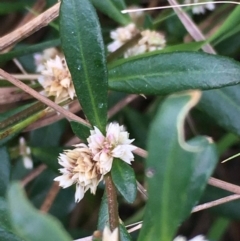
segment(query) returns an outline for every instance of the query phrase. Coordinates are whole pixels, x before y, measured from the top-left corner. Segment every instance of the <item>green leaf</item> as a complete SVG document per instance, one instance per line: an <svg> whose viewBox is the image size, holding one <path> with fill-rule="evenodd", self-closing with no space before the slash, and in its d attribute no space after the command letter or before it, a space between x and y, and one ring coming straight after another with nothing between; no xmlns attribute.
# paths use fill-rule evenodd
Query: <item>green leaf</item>
<svg viewBox="0 0 240 241"><path fill-rule="evenodd" d="M15 236L12 232L11 222L10 219L8 211L8 205L6 201L6 200L1 197L0 198L0 214L1 212L0 221L0 240L3 241L20 241L21 239Z"/></svg>
<svg viewBox="0 0 240 241"><path fill-rule="evenodd" d="M237 6L227 19L224 22L220 27L216 33L212 35L212 37L207 41L212 42L214 42L216 39L218 43L219 42L227 38L228 37L230 37L229 32L232 32L233 29L239 26L240 16L240 6ZM221 39L218 39L219 38Z"/></svg>
<svg viewBox="0 0 240 241"><path fill-rule="evenodd" d="M0 147L0 158L1 156L0 165L0 196L4 196L8 186L10 178L10 158L6 147Z"/></svg>
<svg viewBox="0 0 240 241"><path fill-rule="evenodd" d="M156 117L151 126L148 141L148 153L146 173L149 197L146 208L142 229L140 233L140 241L147 240L158 240L171 241L175 234L180 223L190 214L193 207L198 200L216 163L217 159L215 145L205 137L199 137L189 142L184 141L183 128L185 118L188 112L198 101L200 96L198 91L170 96L163 104L157 113ZM210 170L206 171L207 162Z"/></svg>
<svg viewBox="0 0 240 241"><path fill-rule="evenodd" d="M9 231L6 230L1 227L0 228L0 240L3 241L26 241L21 239L20 238L15 236L14 234Z"/></svg>
<svg viewBox="0 0 240 241"><path fill-rule="evenodd" d="M114 158L111 171L112 178L115 185L118 190L121 194L126 200L127 202L132 203L135 201L137 192L137 188L135 176L134 171L128 164L121 160L116 158Z"/></svg>
<svg viewBox="0 0 240 241"><path fill-rule="evenodd" d="M123 241L132 241L132 239L130 235L127 230L123 224L120 224L119 226L120 236L120 240Z"/></svg>
<svg viewBox="0 0 240 241"><path fill-rule="evenodd" d="M69 236L66 232L58 220L49 215L45 215L39 212L31 206L23 192L19 184L15 183L10 186L8 194L9 209L10 215L12 222L13 227L15 231L20 237L26 241L41 241L45 240L52 241L69 241L73 239Z"/></svg>
<svg viewBox="0 0 240 241"><path fill-rule="evenodd" d="M176 53L169 53L151 56L143 58L134 58L130 59L124 63L119 62L119 65L116 64L109 72L109 88L113 90L139 94L167 94L179 91L194 89L200 89L204 90L218 88L230 85L235 85L240 83L240 64L237 62L229 58L197 52L178 52Z"/></svg>
<svg viewBox="0 0 240 241"><path fill-rule="evenodd" d="M104 134L107 121L107 93L108 89L107 84L107 71L104 46L98 19L95 11L89 0L63 0L61 5L60 14L60 29L62 46L65 54L67 63L72 76L75 89L83 110L89 121L93 126L97 126Z"/></svg>
<svg viewBox="0 0 240 241"><path fill-rule="evenodd" d="M6 230L10 231L11 229L11 224L8 213L8 206L6 200L4 198L0 197L0 211L1 215L0 222L0 227L4 228Z"/></svg>
<svg viewBox="0 0 240 241"><path fill-rule="evenodd" d="M71 127L76 136L78 136L81 140L86 141L86 140L90 135L90 127L81 123L73 121L70 121Z"/></svg>
<svg viewBox="0 0 240 241"><path fill-rule="evenodd" d="M97 226L98 230L102 230L103 231L105 226L108 225L109 221L108 203L106 192L105 190L101 201L101 202L99 214L98 220L98 224Z"/></svg>
<svg viewBox="0 0 240 241"><path fill-rule="evenodd" d="M237 86L227 87L220 89L208 91L204 91L200 102L198 106L201 110L208 114L216 123L224 128L229 131L240 135L240 127L239 123L240 109L239 102L240 104L240 97L239 95L240 87L238 84Z"/></svg>
<svg viewBox="0 0 240 241"><path fill-rule="evenodd" d="M121 11L122 10L126 9L126 4L125 6L124 0L106 0L102 1L96 0L91 0L92 4L98 9L102 12L104 13L117 22L121 25L126 25L132 22L128 14L122 14Z"/></svg>
<svg viewBox="0 0 240 241"><path fill-rule="evenodd" d="M52 40L40 43L40 44L31 45L24 47L23 47L20 49L14 50L10 52L6 53L0 54L0 63L5 62L14 58L30 54L42 51L47 48L54 47L60 45L60 41L59 39L56 39Z"/></svg>

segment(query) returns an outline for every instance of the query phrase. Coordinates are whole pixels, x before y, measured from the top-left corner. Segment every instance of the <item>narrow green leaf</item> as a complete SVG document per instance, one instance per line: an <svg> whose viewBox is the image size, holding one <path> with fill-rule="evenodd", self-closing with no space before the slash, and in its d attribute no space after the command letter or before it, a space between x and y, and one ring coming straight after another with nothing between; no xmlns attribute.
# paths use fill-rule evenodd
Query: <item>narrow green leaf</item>
<svg viewBox="0 0 240 241"><path fill-rule="evenodd" d="M97 226L98 230L102 230L103 231L105 226L108 225L109 221L109 218L108 205L106 192L105 190L101 201L100 212L99 210L98 224Z"/></svg>
<svg viewBox="0 0 240 241"><path fill-rule="evenodd" d="M6 230L0 226L0 240L3 241L25 241L25 240L18 238L20 237L15 236L15 234L11 233L12 232Z"/></svg>
<svg viewBox="0 0 240 241"><path fill-rule="evenodd" d="M10 178L10 158L6 147L0 147L0 158L1 156L0 165L0 196L4 196L8 186Z"/></svg>
<svg viewBox="0 0 240 241"><path fill-rule="evenodd" d="M58 220L49 215L42 214L32 207L25 196L19 184L15 183L11 185L8 194L9 210L12 223L13 227L15 231L20 237L26 241L41 241L45 240L52 241L69 241L73 239L69 236L66 232Z"/></svg>
<svg viewBox="0 0 240 241"><path fill-rule="evenodd" d="M238 84L237 86L227 87L220 89L208 91L204 91L202 97L201 101L199 103L198 107L203 111L209 115L216 123L224 128L229 131L238 135L240 135L240 127L239 123L240 111L240 105L239 107L240 99L239 93L240 87Z"/></svg>
<svg viewBox="0 0 240 241"><path fill-rule="evenodd" d="M60 14L60 29L62 46L65 54L67 63L72 76L75 89L83 110L89 121L93 126L97 126L104 134L107 121L107 71L104 46L99 23L95 10L89 1L90 0L63 0L61 5Z"/></svg>
<svg viewBox="0 0 240 241"><path fill-rule="evenodd" d="M53 40L52 40L29 46L26 46L16 50L11 51L7 53L0 54L0 63L5 62L14 58L30 54L42 51L47 48L59 46L60 44L60 39L55 39Z"/></svg>
<svg viewBox="0 0 240 241"><path fill-rule="evenodd" d="M132 241L132 239L130 235L127 230L123 224L120 224L119 226L120 236L120 240L123 241Z"/></svg>
<svg viewBox="0 0 240 241"><path fill-rule="evenodd" d="M115 64L115 67L110 70L109 75L109 88L113 90L127 92L127 93L144 94L167 94L179 91L194 89L200 89L204 90L218 88L231 85L235 85L240 83L240 64L232 59L226 57L218 56L197 52L180 52L175 53L169 53L151 56L143 58L142 57L130 59L124 63L120 63L119 65Z"/></svg>
<svg viewBox="0 0 240 241"><path fill-rule="evenodd" d="M0 240L3 241L19 241L23 240L19 238L14 235L12 231L11 223L8 211L8 205L5 199L1 197L0 198L0 214L1 212L0 221Z"/></svg>
<svg viewBox="0 0 240 241"><path fill-rule="evenodd" d="M90 134L90 127L74 121L70 121L70 122L72 129L76 136L78 136L81 140L86 141L87 137L88 138Z"/></svg>
<svg viewBox="0 0 240 241"><path fill-rule="evenodd" d="M212 42L213 42L219 38L221 39L221 41L225 39L227 37L225 36L230 37L228 34L230 32L236 27L239 26L240 16L240 6L237 6L234 10L224 22L220 27L216 33L212 35L212 37L207 41ZM218 42L220 42L219 40Z"/></svg>
<svg viewBox="0 0 240 241"><path fill-rule="evenodd" d="M196 201L198 201L206 186L207 182L209 178L213 172L218 160L217 150L215 145L211 143L213 141L210 139L208 139L200 137L197 137L187 142L189 145L194 146L201 146L205 148L205 150L201 152L201 151L195 154L196 162L193 168L191 175L191 180L188 187L186 194L188 198L182 206L182 213L183 211L182 219L185 219L189 214L189 207L193 207L192 208L196 205Z"/></svg>
<svg viewBox="0 0 240 241"><path fill-rule="evenodd" d="M8 213L8 206L6 200L4 198L0 197L0 211L1 215L0 222L0 227L4 228L6 230L10 231L11 229L11 224Z"/></svg>
<svg viewBox="0 0 240 241"><path fill-rule="evenodd" d="M156 117L151 126L148 141L148 153L146 174L147 180L149 197L146 208L143 225L140 235L139 241L150 240L158 240L171 241L175 234L180 223L190 214L193 207L197 202L216 163L217 158L215 146L205 137L199 137L189 142L184 142L183 129L184 121L189 109L195 105L199 99L199 92L188 93L170 96L163 104L157 113ZM205 170L207 163L210 170L206 172Z"/></svg>
<svg viewBox="0 0 240 241"><path fill-rule="evenodd" d="M96 0L91 0L91 1L95 7L104 13L117 22L122 25L126 25L130 23L131 21L131 20L128 14L122 14L121 11L122 10L126 9L126 4L125 6L124 0L106 0L102 1Z"/></svg>
<svg viewBox="0 0 240 241"><path fill-rule="evenodd" d="M137 188L135 176L134 171L128 164L123 161L119 159L115 158L113 161L111 172L112 178L115 185L118 190L121 194L126 200L127 202L132 203L133 203L136 197L137 192Z"/></svg>

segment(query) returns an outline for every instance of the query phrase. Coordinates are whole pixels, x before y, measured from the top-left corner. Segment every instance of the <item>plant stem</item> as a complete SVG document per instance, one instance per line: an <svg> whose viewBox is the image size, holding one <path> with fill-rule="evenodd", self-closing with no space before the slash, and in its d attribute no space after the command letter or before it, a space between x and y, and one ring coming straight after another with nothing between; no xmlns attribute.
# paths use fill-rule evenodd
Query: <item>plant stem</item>
<svg viewBox="0 0 240 241"><path fill-rule="evenodd" d="M115 229L119 227L118 207L117 199L117 195L115 187L110 173L109 173L104 176L104 177L106 188L106 192L108 201L109 219L110 230L113 232Z"/></svg>

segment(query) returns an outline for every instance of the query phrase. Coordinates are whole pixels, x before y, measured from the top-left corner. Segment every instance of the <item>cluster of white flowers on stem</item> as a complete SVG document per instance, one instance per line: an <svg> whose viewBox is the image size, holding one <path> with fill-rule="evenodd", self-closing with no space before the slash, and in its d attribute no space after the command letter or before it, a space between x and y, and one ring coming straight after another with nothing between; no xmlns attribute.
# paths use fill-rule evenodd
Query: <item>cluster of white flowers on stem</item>
<svg viewBox="0 0 240 241"><path fill-rule="evenodd" d="M41 75L38 79L38 81L42 86L44 90L44 95L49 96L53 96L55 97L55 101L56 103L60 103L62 101L69 99L74 99L75 95L75 91L72 80L71 75L66 63L65 58L57 56L56 55L55 58L47 60L44 64L44 68L41 71Z"/></svg>
<svg viewBox="0 0 240 241"><path fill-rule="evenodd" d="M193 14L204 14L206 11L207 10L213 11L215 8L215 4L211 3L207 3L209 2L206 0L185 0L184 3L187 4L195 3L206 2L206 4L202 5L194 6L192 9Z"/></svg>
<svg viewBox="0 0 240 241"><path fill-rule="evenodd" d="M208 241L203 235L199 235L189 240L190 241ZM185 237L181 236L177 236L173 241L187 241L187 239Z"/></svg>
<svg viewBox="0 0 240 241"><path fill-rule="evenodd" d="M165 36L162 34L158 32L149 30L145 30L141 32L141 37L134 46L130 47L124 54L125 58L152 51L159 50L164 48L166 44ZM131 39L139 32L135 24L133 23L132 23L128 25L127 26L118 28L110 33L110 36L114 41L107 46L109 52L113 52L123 45Z"/></svg>
<svg viewBox="0 0 240 241"><path fill-rule="evenodd" d="M125 131L123 126L121 126L117 123L110 123L106 129L106 135L105 137L97 127L90 131L90 135L87 140L89 145L81 144L75 145L73 150L66 150L62 155L61 153L58 159L59 163L63 168L59 169L62 175L53 180L58 181L61 187L66 188L76 183L75 201L78 202L83 198L85 192L90 189L91 193L95 194L97 186L103 178L103 176L111 170L113 159L118 158L129 164L135 159L132 152L136 147L130 144L134 141L129 139L129 133Z"/></svg>

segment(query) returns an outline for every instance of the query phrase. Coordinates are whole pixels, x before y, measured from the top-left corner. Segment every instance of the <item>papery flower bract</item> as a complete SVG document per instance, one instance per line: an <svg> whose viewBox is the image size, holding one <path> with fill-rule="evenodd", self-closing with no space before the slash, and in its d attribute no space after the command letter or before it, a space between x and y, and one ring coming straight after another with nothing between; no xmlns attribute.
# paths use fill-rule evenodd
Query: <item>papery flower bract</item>
<svg viewBox="0 0 240 241"><path fill-rule="evenodd" d="M211 3L207 3L209 2L206 0L185 0L184 3L186 4L193 3L206 2L206 4L202 5L194 6L192 9L193 14L204 14L206 11L206 9L212 11L215 9L215 4Z"/></svg>
<svg viewBox="0 0 240 241"><path fill-rule="evenodd" d="M123 126L121 126L117 123L110 123L106 129L106 136L104 136L98 128L94 126L94 130L90 130L91 134L87 140L89 144L88 145L91 150L93 154L93 159L98 162L99 162L99 166L101 174L105 174L110 171L112 166L113 158L118 158L129 164L134 160L134 155L133 157L132 151L136 149L136 147L130 144L134 141L134 139L130 140L129 137L129 133L125 131Z"/></svg>
<svg viewBox="0 0 240 241"><path fill-rule="evenodd" d="M126 51L125 50L124 56L125 58L152 51L159 50L164 48L166 44L165 36L162 34L158 32L149 30L145 30L141 32L142 36L135 45L131 47ZM111 32L111 37L114 41L108 45L108 50L109 52L113 52L123 45L131 39L139 32L136 26L132 23L124 27L119 28L114 31Z"/></svg>
<svg viewBox="0 0 240 241"><path fill-rule="evenodd" d="M59 169L62 175L55 178L54 180L59 182L59 185L64 188L66 188L76 183L75 201L78 202L83 198L85 192L90 189L91 193L95 194L97 186L102 179L102 176L99 171L98 163L93 160L91 150L84 144L77 144L73 150L65 150L63 154L60 154L58 159L59 163L64 168Z"/></svg>
<svg viewBox="0 0 240 241"><path fill-rule="evenodd" d="M107 48L109 52L113 52L115 51L125 43L134 37L138 32L138 31L134 23L132 23L124 27L117 28L116 30L112 31L111 30L110 36L114 41L107 46Z"/></svg>
<svg viewBox="0 0 240 241"><path fill-rule="evenodd" d="M120 240L118 238L118 228L114 229L114 230L112 233L110 230L106 225L103 231L103 234L102 241L116 241Z"/></svg>
<svg viewBox="0 0 240 241"><path fill-rule="evenodd" d="M26 141L25 141L24 137L20 137L19 140L19 154L22 158L23 160L23 164L26 169L32 169L33 167L33 162L31 156L31 151L30 147L26 145Z"/></svg>
<svg viewBox="0 0 240 241"><path fill-rule="evenodd" d="M189 240L190 241L208 241L203 235L199 235ZM173 241L187 241L187 239L185 237L181 236L177 236Z"/></svg>
<svg viewBox="0 0 240 241"><path fill-rule="evenodd" d="M45 69L44 63L48 60L51 59L55 58L57 55L61 55L57 48L51 47L53 48L48 48L42 51L44 52L40 53L36 53L33 55L36 68L36 72L40 72Z"/></svg>
<svg viewBox="0 0 240 241"><path fill-rule="evenodd" d="M53 59L48 60L45 64L45 68L41 71L41 75L43 75L38 78L39 83L43 86L44 90L44 94L47 96L55 96L55 102L58 103L69 98L74 100L75 94L76 96L75 91L70 73L66 63L65 58L61 58L57 56Z"/></svg>
<svg viewBox="0 0 240 241"><path fill-rule="evenodd" d="M147 52L151 52L156 50L160 50L164 48L166 44L165 36L159 32L147 30L145 30L141 32L142 38L140 39L136 45L130 48L124 53L124 57L126 58L131 56L135 56L139 54L142 54Z"/></svg>

